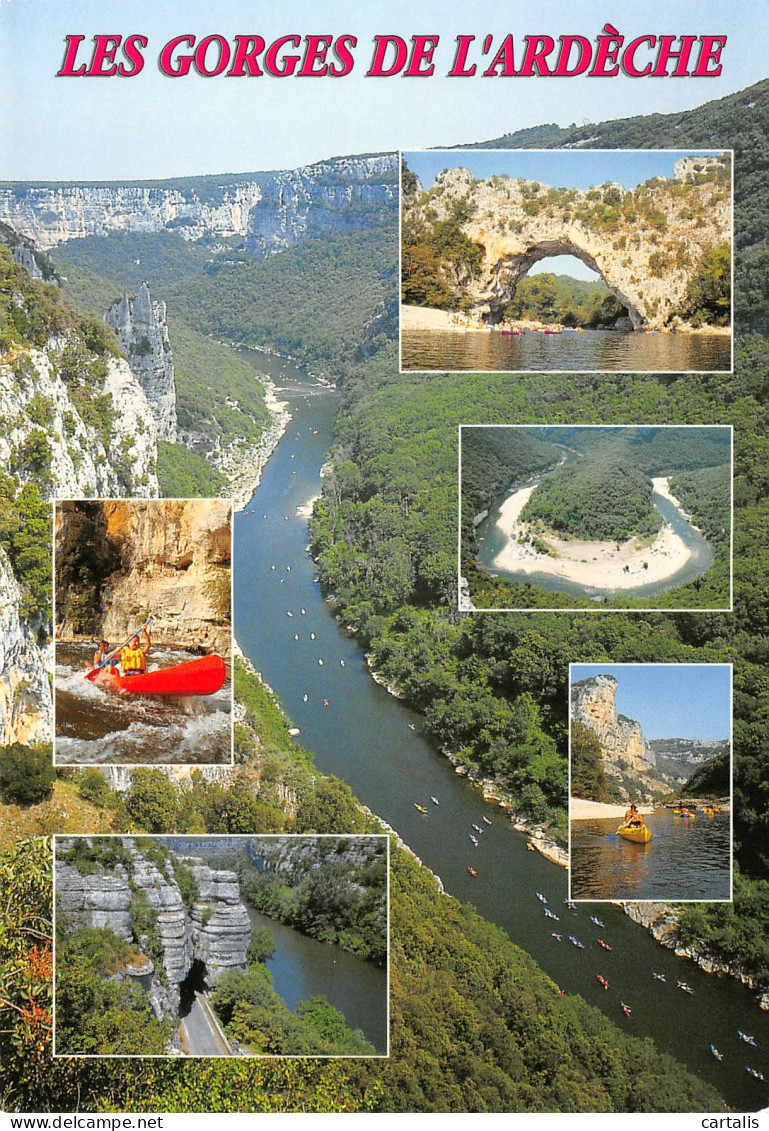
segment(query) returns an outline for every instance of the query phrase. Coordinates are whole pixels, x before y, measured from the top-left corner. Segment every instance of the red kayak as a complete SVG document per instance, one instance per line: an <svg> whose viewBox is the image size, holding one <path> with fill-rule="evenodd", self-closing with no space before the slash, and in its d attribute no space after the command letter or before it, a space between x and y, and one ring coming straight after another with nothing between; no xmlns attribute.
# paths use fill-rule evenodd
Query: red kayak
<svg viewBox="0 0 769 1131"><path fill-rule="evenodd" d="M123 692L148 695L208 695L217 692L223 685L226 674L226 665L219 655L210 655L167 668L131 676L121 676L113 669L105 669L92 678L97 684Z"/></svg>

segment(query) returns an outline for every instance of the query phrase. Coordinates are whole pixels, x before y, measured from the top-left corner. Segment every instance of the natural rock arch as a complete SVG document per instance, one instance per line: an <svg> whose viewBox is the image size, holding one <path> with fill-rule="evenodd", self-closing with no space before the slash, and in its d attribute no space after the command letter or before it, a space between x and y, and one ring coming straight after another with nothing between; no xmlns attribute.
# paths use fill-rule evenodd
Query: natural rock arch
<svg viewBox="0 0 769 1131"><path fill-rule="evenodd" d="M528 246L524 252L498 261L495 267L497 278L493 293L499 296L500 301L496 302L489 300L488 305L488 320L492 325L501 320L504 307L513 295L518 282L525 277L536 263L546 258L558 256L573 256L597 273L622 306L626 308L633 329L643 328L645 320L644 313L636 306L632 298L614 282L607 278L599 263L590 252L567 237L556 239L542 239Z"/></svg>
<svg viewBox="0 0 769 1131"><path fill-rule="evenodd" d="M404 204L404 225L426 234L442 222L460 218L462 234L483 251L478 266L459 254L446 267L452 283L467 299L475 316L494 322L499 321L520 280L538 260L555 255L574 255L597 272L627 311L633 329L669 329L680 321L687 291L705 253L731 240L731 189L727 156L720 157L682 157L676 164L673 178L656 177L632 191L611 182L586 190L556 188L540 182L496 176L478 182L466 168L449 168L439 175L429 191Z"/></svg>

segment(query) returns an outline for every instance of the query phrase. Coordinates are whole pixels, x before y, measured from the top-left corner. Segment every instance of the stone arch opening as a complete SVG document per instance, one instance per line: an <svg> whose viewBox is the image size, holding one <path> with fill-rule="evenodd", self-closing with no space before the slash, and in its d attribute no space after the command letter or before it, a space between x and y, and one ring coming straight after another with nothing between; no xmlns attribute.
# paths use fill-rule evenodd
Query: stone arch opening
<svg viewBox="0 0 769 1131"><path fill-rule="evenodd" d="M535 264L552 257L570 256L580 261L598 276L627 312L628 323L625 328L634 330L643 326L645 321L643 314L620 288L606 276L599 263L589 251L568 239L533 240L522 253L501 255L494 264L486 264L493 280L489 295L482 309L476 313L493 325L501 321L506 307L514 297L518 283L527 276Z"/></svg>
<svg viewBox="0 0 769 1131"><path fill-rule="evenodd" d="M204 993L208 987L208 971L204 961L195 958L185 978L179 985L180 1000L179 1009L179 1017L184 1019L190 1012L194 1002L196 993Z"/></svg>

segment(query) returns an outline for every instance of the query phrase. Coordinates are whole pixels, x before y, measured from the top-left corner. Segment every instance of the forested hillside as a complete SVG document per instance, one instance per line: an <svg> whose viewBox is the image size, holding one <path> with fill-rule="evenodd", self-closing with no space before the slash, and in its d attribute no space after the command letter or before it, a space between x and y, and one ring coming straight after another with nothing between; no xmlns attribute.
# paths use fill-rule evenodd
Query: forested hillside
<svg viewBox="0 0 769 1131"><path fill-rule="evenodd" d="M724 955L769 986L766 928L769 809L764 731L769 704L765 675L769 621L767 594L767 439L765 397L769 352L766 303L769 83L753 90L696 111L572 131L600 146L734 145L737 156L737 309L742 322L734 376L509 376L437 375L426 380L398 374L390 316L395 293L395 232L332 237L293 248L269 261L221 266L223 304L208 273L177 280L179 302L211 333L240 337L247 320L254 345L268 342L345 381L332 467L313 521L312 537L322 583L381 671L423 712L431 733L475 772L502 780L520 813L564 832L568 663L572 661L735 663L735 837L739 865L734 904L689 908L680 928L686 941ZM556 987L501 931L438 890L433 878L402 850L392 852L392 1057L384 1064L276 1062L198 1063L51 1061L49 1054L50 890L46 846L25 844L8 851L3 917L16 930L12 965L1 973L3 1090L8 1105L58 1110L91 1105L125 1110L636 1111L720 1110L718 1094L642 1041L632 1040L577 997L560 997ZM583 612L460 616L456 606L457 423L594 423L733 423L735 427L735 613L586 616ZM376 829L341 782L316 775L308 758L289 741L274 704L253 680L240 680L236 693L247 714L236 730L237 769L229 783L198 781L182 792L156 771L140 772L124 801L102 796L120 823L197 832L251 829L333 832ZM559 144L568 133L547 128L547 144ZM525 144L542 144L543 136L533 131Z"/></svg>

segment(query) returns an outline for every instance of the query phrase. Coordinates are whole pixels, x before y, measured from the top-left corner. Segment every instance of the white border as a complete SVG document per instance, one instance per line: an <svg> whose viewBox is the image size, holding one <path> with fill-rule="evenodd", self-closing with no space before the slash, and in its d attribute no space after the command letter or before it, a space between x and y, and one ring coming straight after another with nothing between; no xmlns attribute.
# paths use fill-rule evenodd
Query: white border
<svg viewBox="0 0 769 1131"><path fill-rule="evenodd" d="M398 248L398 307L399 317L398 364L400 373L435 375L447 373L473 375L481 374L494 375L513 374L517 375L542 374L569 376L580 374L593 374L607 376L614 374L640 375L699 374L711 374L728 376L734 373L735 332L734 323L735 294L734 279L735 268L734 209L734 176L735 156L733 148L723 147L707 149L693 147L687 149L615 149L554 147L549 149L459 147L454 149L437 148L398 150L398 170L399 186L403 161L409 154L428 153L449 155L456 160L449 167L460 168L462 153L506 155L519 153L526 154L567 154L574 155L606 153L617 154L644 153L675 154L682 158L688 156L715 156L726 153L730 154L730 216L731 238L730 249L731 273L730 363L728 368L716 370L639 370L634 368L589 370L531 369L510 370L502 369L446 369L439 367L431 369L403 368L403 332L401 316L403 197L399 187Z"/></svg>
<svg viewBox="0 0 769 1131"><path fill-rule="evenodd" d="M52 1056L68 1059L108 1059L112 1060L147 1059L186 1062L203 1059L228 1061L243 1060L324 1059L387 1060L390 1056L390 948L391 940L390 917L390 833L254 833L245 834L137 833L62 833L53 835L53 946L52 1021L53 1027ZM56 1053L56 941L57 933L56 862L57 841L76 839L122 839L126 837L133 840L141 838L166 841L170 840L203 839L217 840L290 839L383 839L385 844L386 878L385 890L386 906L386 937L387 955L385 973L386 1015L386 1052L371 1054L264 1054L251 1052L218 1057L195 1054L176 1056L169 1054L90 1054Z"/></svg>
<svg viewBox="0 0 769 1131"><path fill-rule="evenodd" d="M567 877L569 899L581 903L619 903L624 904L649 902L666 904L695 903L732 903L734 893L734 755L733 722L734 669L733 663L709 663L611 662L605 663L585 660L569 662L568 713L568 821L569 828ZM571 695L573 684L573 668L587 666L604 667L606 675L613 675L613 668L687 668L694 669L703 667L712 668L729 668L729 729L728 738L730 750L729 769L729 896L722 899L711 899L661 898L650 896L639 899L621 899L616 896L594 899L573 896L571 888L572 879L571 868L571 833L572 829L571 806L571 740L572 718Z"/></svg>
<svg viewBox="0 0 769 1131"><path fill-rule="evenodd" d="M458 508L457 557L457 610L468 615L491 613L525 612L529 613L564 612L573 614L620 613L628 614L647 613L685 613L704 614L729 613L733 611L734 589L734 426L730 424L657 424L653 423L607 424L565 424L560 422L556 423L522 424L458 424ZM526 607L464 608L460 602L462 570L462 428L494 429L515 428L531 430L562 428L572 430L579 428L596 429L714 429L730 430L730 523L729 546L729 605L724 608L666 608L653 606L625 607L603 605L579 606L548 606ZM560 590L548 590L557 595Z"/></svg>
<svg viewBox="0 0 769 1131"><path fill-rule="evenodd" d="M61 498L57 497L52 500L52 597L51 601L52 619L52 636L54 663L52 675L52 758L54 768L151 768L170 769L185 767L202 769L208 767L231 767L235 765L234 756L235 698L234 694L235 672L234 597L234 523L235 507L232 497L209 498L201 496L189 498L144 497L130 496L126 497ZM56 651L57 647L56 624L56 511L59 506L68 503L102 504L111 502L134 505L143 505L173 503L194 503L200 505L208 503L224 503L229 505L230 553L230 658L229 662L230 696L230 761L212 763L164 762L125 763L121 762L58 762L56 756Z"/></svg>

